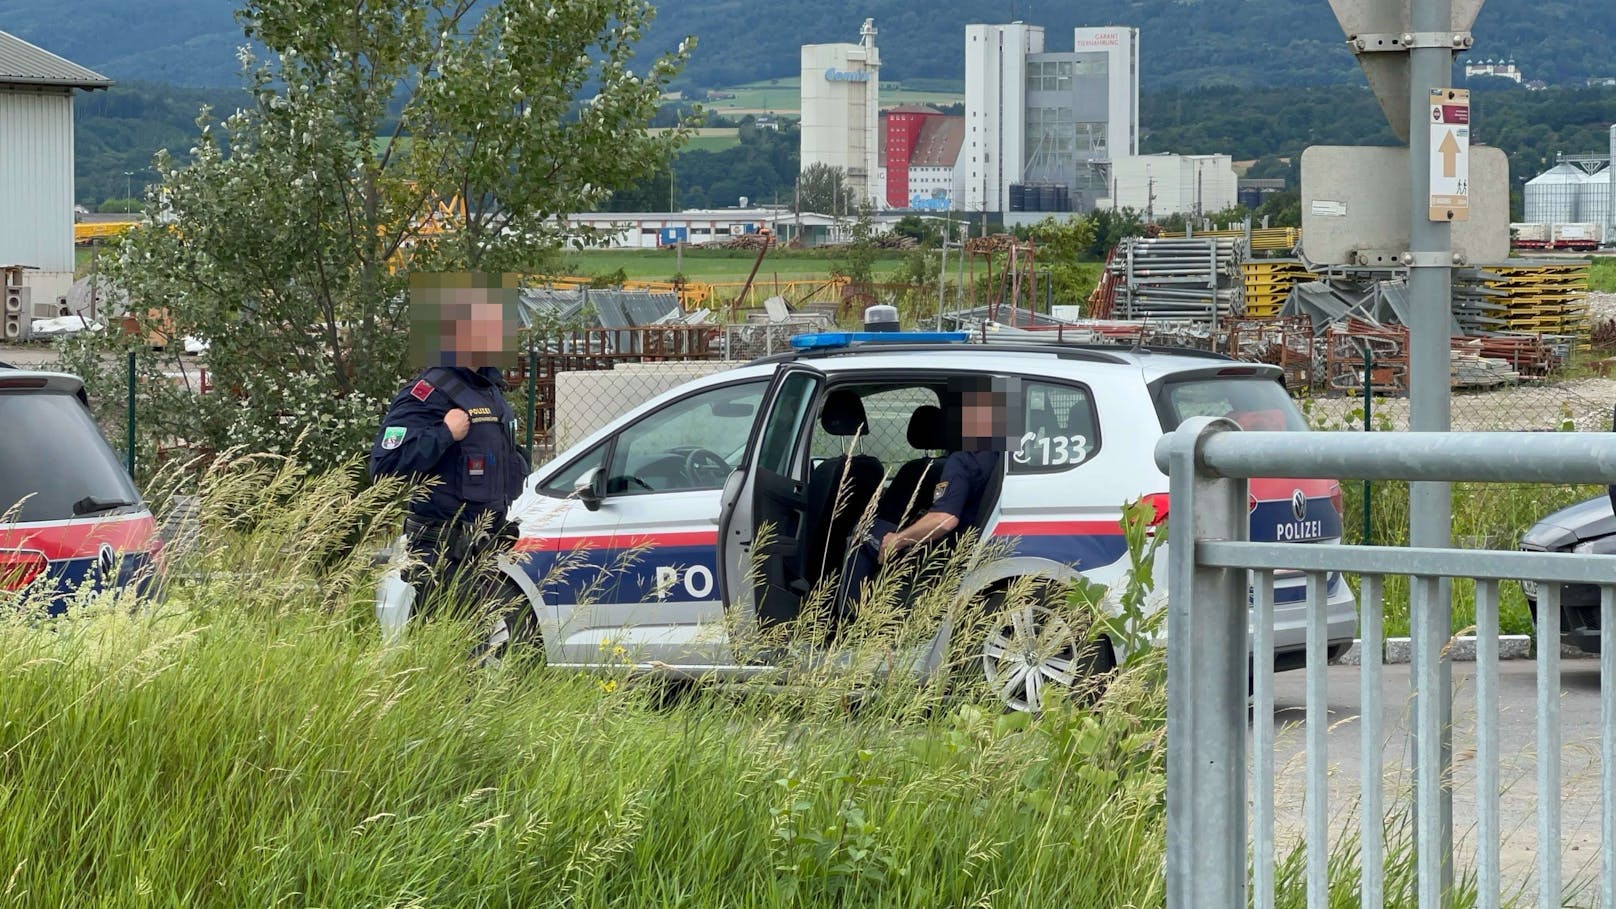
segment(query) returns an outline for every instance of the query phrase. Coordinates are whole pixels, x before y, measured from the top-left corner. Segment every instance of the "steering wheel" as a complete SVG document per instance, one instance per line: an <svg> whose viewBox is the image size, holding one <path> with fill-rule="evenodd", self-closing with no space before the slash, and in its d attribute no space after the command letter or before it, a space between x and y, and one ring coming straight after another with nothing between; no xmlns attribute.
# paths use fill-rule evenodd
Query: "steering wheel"
<svg viewBox="0 0 1616 909"><path fill-rule="evenodd" d="M731 471L730 465L717 453L698 447L692 447L684 457L683 472L687 480L694 486L711 486L722 485Z"/></svg>

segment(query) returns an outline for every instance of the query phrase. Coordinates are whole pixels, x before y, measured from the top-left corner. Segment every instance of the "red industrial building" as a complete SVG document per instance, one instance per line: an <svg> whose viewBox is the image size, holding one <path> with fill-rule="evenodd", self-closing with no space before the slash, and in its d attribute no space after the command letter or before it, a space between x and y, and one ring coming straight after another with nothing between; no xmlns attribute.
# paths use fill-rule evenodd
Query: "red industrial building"
<svg viewBox="0 0 1616 909"><path fill-rule="evenodd" d="M964 137L964 117L950 116L928 106L902 106L882 112L880 141L886 174L886 202L890 208L908 209L916 197L931 197L937 190L951 196L954 169Z"/></svg>

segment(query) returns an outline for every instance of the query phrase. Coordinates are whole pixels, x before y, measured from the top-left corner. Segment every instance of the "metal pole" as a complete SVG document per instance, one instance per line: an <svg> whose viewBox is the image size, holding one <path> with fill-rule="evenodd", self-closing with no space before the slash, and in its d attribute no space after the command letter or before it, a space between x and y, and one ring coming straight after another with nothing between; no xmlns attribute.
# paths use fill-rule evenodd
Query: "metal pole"
<svg viewBox="0 0 1616 909"><path fill-rule="evenodd" d="M126 467L132 481L135 476L136 416L136 353L132 350L127 353L127 364Z"/></svg>
<svg viewBox="0 0 1616 909"><path fill-rule="evenodd" d="M1172 558L1168 598L1167 839L1166 850L1167 905L1175 909L1247 906L1247 801L1246 797L1248 697L1248 576L1247 571L1202 567L1192 558ZM1168 521L1169 548L1175 553L1193 553L1198 540L1246 540L1249 534L1247 481L1222 479L1200 468L1198 452L1214 436L1239 429L1228 421L1194 416L1158 445L1158 453L1165 450L1171 502L1184 503Z"/></svg>
<svg viewBox="0 0 1616 909"><path fill-rule="evenodd" d="M1372 375L1373 363L1372 346L1366 340L1364 344L1364 409L1363 432L1372 432L1372 404L1373 384ZM1362 507L1362 527L1361 544L1373 546L1371 518L1372 514L1371 493L1372 486L1371 481L1365 479L1362 483L1363 502Z"/></svg>
<svg viewBox="0 0 1616 909"><path fill-rule="evenodd" d="M1451 225L1430 220L1430 159L1433 152L1429 116L1431 91L1450 83L1453 56L1451 45L1428 46L1420 41L1409 51L1411 217L1409 258L1411 430L1418 432L1450 431ZM1414 693L1415 816L1419 905L1438 906L1452 889L1452 795L1448 780L1451 763L1451 663L1446 654L1451 634L1451 583L1447 579L1411 585L1412 678ZM1410 483L1410 547L1448 548L1451 534L1451 490L1447 482ZM1411 33L1428 35L1452 32L1452 0L1410 0Z"/></svg>
<svg viewBox="0 0 1616 909"><path fill-rule="evenodd" d="M536 376L537 368L534 338L530 332L529 339L527 369L527 440L526 451L530 470L533 465L533 448L535 431L536 407Z"/></svg>
<svg viewBox="0 0 1616 909"><path fill-rule="evenodd" d="M942 244L938 294L938 302L936 318L936 330L942 332L942 319L947 270L947 252L949 241L949 223L945 221L943 240Z"/></svg>

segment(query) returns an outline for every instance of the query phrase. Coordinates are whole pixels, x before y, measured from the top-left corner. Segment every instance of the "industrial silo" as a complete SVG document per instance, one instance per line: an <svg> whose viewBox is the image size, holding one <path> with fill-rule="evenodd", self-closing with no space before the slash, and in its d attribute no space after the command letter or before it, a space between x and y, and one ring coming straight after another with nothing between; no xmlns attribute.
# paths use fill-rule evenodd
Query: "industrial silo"
<svg viewBox="0 0 1616 909"><path fill-rule="evenodd" d="M1524 198L1524 221L1528 223L1554 224L1579 222L1586 219L1578 217L1581 188L1590 179L1583 171L1572 165L1562 163L1531 180L1525 185Z"/></svg>
<svg viewBox="0 0 1616 909"><path fill-rule="evenodd" d="M1580 193L1578 209L1578 221L1599 225L1605 238L1610 237L1611 210L1611 172L1608 168L1589 178L1579 187Z"/></svg>

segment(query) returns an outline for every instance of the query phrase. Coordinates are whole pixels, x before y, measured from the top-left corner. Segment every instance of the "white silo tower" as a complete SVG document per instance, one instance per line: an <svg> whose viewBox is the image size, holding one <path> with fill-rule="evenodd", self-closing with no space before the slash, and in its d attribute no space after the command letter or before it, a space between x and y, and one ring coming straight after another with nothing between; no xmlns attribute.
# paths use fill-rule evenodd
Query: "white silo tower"
<svg viewBox="0 0 1616 909"><path fill-rule="evenodd" d="M1611 237L1611 171L1608 167L1591 177L1579 187L1580 194L1577 212L1578 221L1599 225L1602 239Z"/></svg>
<svg viewBox="0 0 1616 909"><path fill-rule="evenodd" d="M1561 163L1526 183L1524 191L1524 220L1528 223L1552 224L1577 222L1580 187L1590 179L1582 170L1570 164Z"/></svg>

